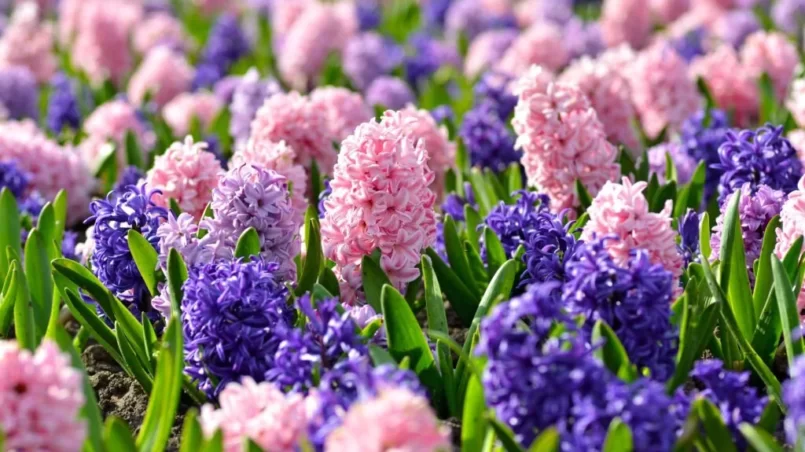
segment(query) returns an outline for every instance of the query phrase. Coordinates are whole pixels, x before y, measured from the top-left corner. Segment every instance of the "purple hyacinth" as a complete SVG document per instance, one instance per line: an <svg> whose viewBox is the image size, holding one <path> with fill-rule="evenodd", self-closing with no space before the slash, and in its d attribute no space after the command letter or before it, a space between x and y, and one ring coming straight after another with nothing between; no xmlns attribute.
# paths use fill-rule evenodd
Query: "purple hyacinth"
<svg viewBox="0 0 805 452"><path fill-rule="evenodd" d="M785 431L788 443L794 445L798 443L798 438L803 436L803 432L805 428L805 380L805 357L798 357L789 371L791 378L783 384L783 400L788 408L788 412L784 422Z"/></svg>
<svg viewBox="0 0 805 452"><path fill-rule="evenodd" d="M703 161L706 168L706 179L704 199L705 204L716 191L722 171L715 166L720 162L718 149L726 139L726 135L729 130L728 118L725 112L717 109L710 109L710 123L705 127L704 123L705 117L705 111L700 111L688 118L682 125L680 133L680 141L682 146L697 163Z"/></svg>
<svg viewBox="0 0 805 452"><path fill-rule="evenodd" d="M500 119L504 121L508 121L519 99L511 92L510 85L513 79L509 76L505 74L494 72L486 72L474 86L474 92L480 101L479 104L489 104L493 106Z"/></svg>
<svg viewBox="0 0 805 452"><path fill-rule="evenodd" d="M410 53L405 57L404 62L405 76L410 85L418 89L420 84L431 76L440 68L444 66L449 66L460 67L460 56L457 52L454 45L436 39L425 34L417 34L409 38L408 45L410 49Z"/></svg>
<svg viewBox="0 0 805 452"><path fill-rule="evenodd" d="M749 9L735 9L724 12L720 20L723 25L720 29L720 38L725 42L729 44L736 49L740 49L747 37L762 28L755 13Z"/></svg>
<svg viewBox="0 0 805 452"><path fill-rule="evenodd" d="M427 23L430 27L439 29L443 27L445 22L446 16L449 9L454 0L428 0L422 4L423 13Z"/></svg>
<svg viewBox="0 0 805 452"><path fill-rule="evenodd" d="M37 120L39 116L38 93L37 83L32 73L26 68L18 66L12 66L0 70L0 110L2 110L5 118L18 120L28 118Z"/></svg>
<svg viewBox="0 0 805 452"><path fill-rule="evenodd" d="M700 217L699 213L692 209L688 209L686 213L679 218L678 223L678 230L680 237L680 241L678 248L684 259L684 266L686 267L691 263L699 260L699 247Z"/></svg>
<svg viewBox="0 0 805 452"><path fill-rule="evenodd" d="M318 199L318 214L319 218L324 218L326 211L326 206L325 202L332 193L332 189L330 185L330 179L325 179L323 183L324 187L323 191L319 194Z"/></svg>
<svg viewBox="0 0 805 452"><path fill-rule="evenodd" d="M355 6L359 29L363 31L371 30L377 28L380 24L382 19L381 14L381 6L378 2L378 0L358 0Z"/></svg>
<svg viewBox="0 0 805 452"><path fill-rule="evenodd" d="M287 391L305 391L317 385L318 376L325 374L343 359L352 359L367 355L368 350L357 330L357 325L348 312L339 313L340 302L336 297L318 301L314 307L309 295L305 295L296 301L299 312L305 316L305 323L302 329L294 328L279 332L283 339L274 357L274 366L266 372L266 380L274 382Z"/></svg>
<svg viewBox="0 0 805 452"><path fill-rule="evenodd" d="M805 0L777 0L772 9L771 14L777 27L789 34L795 35L802 32L803 25L805 25Z"/></svg>
<svg viewBox="0 0 805 452"><path fill-rule="evenodd" d="M767 226L771 219L780 214L786 196L782 191L774 190L764 185L757 186L753 195L749 183L740 188L741 193L738 208L742 231L742 235L746 252L746 262L748 269L752 274L753 262L760 257L764 234ZM718 258L720 249L724 223L724 218L729 202L724 202L711 238L711 246L715 258Z"/></svg>
<svg viewBox="0 0 805 452"><path fill-rule="evenodd" d="M75 249L78 242L78 234L73 231L65 231L64 234L61 245L61 249L62 255L65 258L77 261L80 260L78 256Z"/></svg>
<svg viewBox="0 0 805 452"><path fill-rule="evenodd" d="M470 183L464 182L464 188L465 196L463 197L454 193L448 194L441 207L444 214L449 215L455 220L461 222L465 221L465 214L464 209L467 204L474 208L476 207L475 197Z"/></svg>
<svg viewBox="0 0 805 452"><path fill-rule="evenodd" d="M705 54L706 52L704 45L707 34L706 30L702 28L697 28L686 33L682 36L676 39L670 43L679 56L687 62L691 62L696 57Z"/></svg>
<svg viewBox="0 0 805 452"><path fill-rule="evenodd" d="M70 78L63 74L59 73L52 78L50 84L50 94L48 100L46 123L51 131L58 134L66 127L74 130L80 127L82 119L76 94L73 86L73 82Z"/></svg>
<svg viewBox="0 0 805 452"><path fill-rule="evenodd" d="M566 282L563 288L563 303L571 313L586 317L585 330L589 333L597 320L603 320L614 330L621 341L632 363L651 372L651 378L663 382L674 373L678 344L678 330L670 323L673 282L673 276L661 264L651 264L647 251L639 249L633 250L631 258L622 266L617 265L605 248L605 241L616 239L592 240L577 247L565 266Z"/></svg>
<svg viewBox="0 0 805 452"><path fill-rule="evenodd" d="M130 230L138 231L156 250L158 243L157 230L161 222L167 218L167 210L157 205L151 200L157 191L148 189L144 181L137 185L131 185L114 190L108 194L106 198L93 201L90 205L91 217L87 219L87 223L93 223L93 234L95 245L91 260L93 270L103 284L118 296L146 311L148 307L140 306L147 290L142 277L135 263L128 244L127 235Z"/></svg>
<svg viewBox="0 0 805 452"><path fill-rule="evenodd" d="M30 176L25 172L20 170L14 161L2 161L0 164L0 190L4 189L8 189L17 200L21 200L24 195L29 183Z"/></svg>
<svg viewBox="0 0 805 452"><path fill-rule="evenodd" d="M803 173L802 165L793 146L783 135L783 127L768 125L755 130L729 131L726 135L726 139L719 148L718 153L721 162L713 166L723 172L719 182L719 202L723 203L732 192L743 188L745 184L749 184L749 192L755 194L761 185L765 185L772 189L781 191L786 195L797 188L797 184Z"/></svg>
<svg viewBox="0 0 805 452"><path fill-rule="evenodd" d="M220 180L217 188L213 189L211 208L215 215L214 219L206 219L202 221L202 227L208 230L216 244L217 254L230 257L240 235L252 227L257 231L261 245L261 255L268 260L278 262L280 267L276 272L284 277L292 277L295 273L294 257L298 254L300 246L297 236L300 226L297 213L294 209L289 196L287 179L273 171L253 166L244 166L228 171Z"/></svg>
<svg viewBox="0 0 805 452"><path fill-rule="evenodd" d="M658 181L662 184L666 184L667 156L669 154L677 172L677 184L685 184L689 182L698 164L686 151L679 143L673 142L660 144L649 149L648 154L650 173L658 175Z"/></svg>
<svg viewBox="0 0 805 452"><path fill-rule="evenodd" d="M599 22L586 22L576 17L572 17L564 26L563 37L564 35L565 45L572 60L584 56L595 57L606 49L606 45L603 40L603 36Z"/></svg>
<svg viewBox="0 0 805 452"><path fill-rule="evenodd" d="M485 220L486 225L499 237L507 256L512 257L520 245L525 245L529 234L542 225L540 214L549 212L549 201L548 196L528 191L519 191L514 194L519 196L514 205L507 205L502 202L490 211Z"/></svg>
<svg viewBox="0 0 805 452"><path fill-rule="evenodd" d="M517 28L516 19L510 14L501 15L489 10L485 8L481 0L455 0L447 11L445 19L445 33L448 38L453 41L457 40L460 35L464 35L470 42L480 34L488 30L498 28Z"/></svg>
<svg viewBox="0 0 805 452"><path fill-rule="evenodd" d="M430 113L434 120L437 124L442 124L448 121L455 121L455 115L453 110L451 106L447 105L439 105L431 110Z"/></svg>
<svg viewBox="0 0 805 452"><path fill-rule="evenodd" d="M375 79L367 89L365 93L365 99L367 103L372 106L381 106L388 109L397 110L401 109L410 103L414 102L414 94L410 87L402 80L396 77L388 76L382 76Z"/></svg>
<svg viewBox="0 0 805 452"><path fill-rule="evenodd" d="M274 79L261 79L258 71L252 68L240 79L234 90L230 107L231 118L229 130L239 147L246 144L251 132L251 124L257 112L266 99L282 91L279 85Z"/></svg>
<svg viewBox="0 0 805 452"><path fill-rule="evenodd" d="M459 133L468 152L472 166L491 169L498 172L503 171L510 165L520 160L521 152L515 149L515 136L507 127L505 122L500 118L499 113L493 104L487 102L483 102L473 108L465 114Z"/></svg>
<svg viewBox="0 0 805 452"><path fill-rule="evenodd" d="M381 76L389 74L402 63L404 56L403 50L398 44L376 32L365 32L352 37L346 45L342 59L344 72L356 88L363 90L367 89L374 80Z"/></svg>
<svg viewBox="0 0 805 452"><path fill-rule="evenodd" d="M228 382L239 382L244 376L249 376L259 382L265 380L266 373L274 366L274 355L279 348L283 337L280 333L292 327L296 313L287 303L288 291L283 282L277 275L279 264L258 259L250 262L223 260L213 264L192 267L183 288L182 311L181 317L185 342L185 372L197 382L199 387L212 401Z"/></svg>
<svg viewBox="0 0 805 452"><path fill-rule="evenodd" d="M706 398L718 408L725 423L732 433L740 449L744 448L746 443L739 432L738 428L741 423L757 424L769 398L759 396L757 390L749 385L750 372L735 372L724 369L722 361L714 360L697 361L690 375L703 388L697 395Z"/></svg>
<svg viewBox="0 0 805 452"><path fill-rule="evenodd" d="M249 52L251 45L239 24L236 15L224 14L218 18L211 31L201 55L201 60L193 84L194 89L206 88L211 87L226 75L234 64Z"/></svg>
<svg viewBox="0 0 805 452"><path fill-rule="evenodd" d="M137 185L145 178L145 174L143 173L141 169L136 166L130 165L123 170L122 174L115 187L116 190L121 190L128 186L133 185Z"/></svg>

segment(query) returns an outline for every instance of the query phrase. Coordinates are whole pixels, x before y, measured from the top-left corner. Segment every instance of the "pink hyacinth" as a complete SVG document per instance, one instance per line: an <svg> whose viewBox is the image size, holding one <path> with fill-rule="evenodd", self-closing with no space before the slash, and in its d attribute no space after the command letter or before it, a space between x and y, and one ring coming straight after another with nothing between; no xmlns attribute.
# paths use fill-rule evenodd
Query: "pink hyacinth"
<svg viewBox="0 0 805 452"><path fill-rule="evenodd" d="M627 44L621 44L621 45L607 49L597 57L597 61L611 69L618 72L628 80L629 76L629 69L631 65L637 57L636 52Z"/></svg>
<svg viewBox="0 0 805 452"><path fill-rule="evenodd" d="M245 377L241 384L231 383L224 388L219 397L220 408L216 409L212 404L202 406L199 420L206 437L212 437L217 430L222 430L224 441L224 451L229 452L239 452L243 450L246 439L250 439L264 450L275 452L291 452L297 450L300 442L305 436L307 424L306 402L301 394L286 394L271 383L263 382L258 384L250 377Z"/></svg>
<svg viewBox="0 0 805 452"><path fill-rule="evenodd" d="M582 234L582 240L589 240L595 237L602 238L613 235L620 239L607 241L606 247L617 263L623 263L628 260L632 249L638 248L646 250L651 261L656 264L660 264L678 280L682 272L683 260L676 246L676 232L672 226L672 207L670 201L660 213L649 212L649 204L642 192L648 187L644 181L633 183L624 176L622 184L607 182L595 198L588 210L589 218Z"/></svg>
<svg viewBox="0 0 805 452"><path fill-rule="evenodd" d="M590 193L595 194L609 180L618 176L621 171L616 163L617 149L606 140L605 129L585 95L573 86L560 83L546 82L544 71L535 67L518 81L515 91L519 98L512 124L518 136L516 146L524 151L522 159L528 178L529 185L537 187L551 198L551 210L560 211L578 204L575 186L577 180L581 181Z"/></svg>
<svg viewBox="0 0 805 452"><path fill-rule="evenodd" d="M354 404L345 415L342 425L332 432L327 439L325 445L325 452L354 451L377 452L391 451L402 452L431 452L451 450L449 430L441 425L426 398L416 394L407 389L396 388L381 390L377 397Z"/></svg>
<svg viewBox="0 0 805 452"><path fill-rule="evenodd" d="M81 153L89 168L96 168L105 154L108 142L115 144L118 158L118 167L121 171L125 166L126 159L125 152L125 139L128 132L132 132L137 139L140 148L145 156L154 144L155 139L152 133L148 131L138 116L134 106L123 100L114 100L97 107L84 123L84 129L88 136L80 145Z"/></svg>
<svg viewBox="0 0 805 452"><path fill-rule="evenodd" d="M786 104L787 109L790 111L797 124L801 127L805 127L805 79L798 79L793 82Z"/></svg>
<svg viewBox="0 0 805 452"><path fill-rule="evenodd" d="M735 123L744 126L748 125L757 114L758 104L758 94L757 83L743 68L734 49L727 45L721 45L715 51L697 58L691 64L690 71L693 77L702 77L706 83L716 103L720 107L735 113Z"/></svg>
<svg viewBox="0 0 805 452"><path fill-rule="evenodd" d="M687 12L690 7L691 0L650 0L649 6L653 16L658 22L667 24L675 20Z"/></svg>
<svg viewBox="0 0 805 452"><path fill-rule="evenodd" d="M31 176L30 187L38 192L47 199L52 199L64 188L68 193L68 219L71 224L82 219L87 212L90 195L94 182L87 168L78 154L71 148L63 147L47 137L32 121L0 121L0 161L15 161L18 167Z"/></svg>
<svg viewBox="0 0 805 452"><path fill-rule="evenodd" d="M777 231L777 244L775 250L776 255L781 259L784 257L796 240L805 235L805 176L799 182L798 189L790 193L786 201L783 205L780 215L781 226ZM805 306L805 286L799 294L797 304L801 313Z"/></svg>
<svg viewBox="0 0 805 452"><path fill-rule="evenodd" d="M407 139L412 140L416 143L422 141L426 153L428 166L435 176L431 189L441 198L444 185L445 173L454 166L457 145L449 140L447 127L438 125L428 110L418 109L410 105L398 112L386 111L383 118L383 123L393 127L402 129Z"/></svg>
<svg viewBox="0 0 805 452"><path fill-rule="evenodd" d="M505 29L496 29L483 32L476 37L470 44L464 64L464 71L466 75L473 77L480 75L486 69L492 65L511 45L519 35L518 31Z"/></svg>
<svg viewBox="0 0 805 452"><path fill-rule="evenodd" d="M676 131L687 118L698 110L701 102L695 83L688 75L688 69L684 60L670 46L660 43L640 53L637 59L630 68L630 85L632 89L632 98L646 134L651 137L657 137L666 126L670 132Z"/></svg>
<svg viewBox="0 0 805 452"><path fill-rule="evenodd" d="M609 140L623 145L634 154L640 154L640 144L636 133L632 126L632 122L636 116L631 99L631 93L628 80L617 70L607 64L584 56L570 65L558 79L562 82L577 86L584 95L589 99L599 118L603 124Z"/></svg>
<svg viewBox="0 0 805 452"><path fill-rule="evenodd" d="M245 165L252 165L275 171L286 178L292 186L291 201L296 217L295 221L302 225L308 201L305 195L307 188L307 175L304 167L296 163L296 154L293 149L284 142L256 142L250 139L248 144L242 149L235 152L229 162L229 167L234 168Z"/></svg>
<svg viewBox="0 0 805 452"><path fill-rule="evenodd" d="M805 165L805 130L799 129L791 131L786 135L788 139L797 152L798 159Z"/></svg>
<svg viewBox="0 0 805 452"><path fill-rule="evenodd" d="M317 4L305 9L301 16L296 20L290 30L283 38L281 51L278 60L279 71L285 80L296 89L301 91L310 87L315 82L331 53L341 51L351 36L357 31L354 24L344 20L344 15L340 14L336 6Z"/></svg>
<svg viewBox="0 0 805 452"><path fill-rule="evenodd" d="M73 42L80 30L84 25L83 21L87 19L91 21L95 19L88 18L86 12L98 6L103 6L115 13L123 30L126 34L130 33L134 26L140 22L144 13L143 1L117 0L59 0L59 39L64 45Z"/></svg>
<svg viewBox="0 0 805 452"><path fill-rule="evenodd" d="M212 122L224 106L218 97L211 93L207 92L197 92L193 93L182 93L177 96L166 105L163 110L163 116L166 122L172 129L175 135L185 135L189 133L193 119L197 118L203 128L206 129Z"/></svg>
<svg viewBox="0 0 805 452"><path fill-rule="evenodd" d="M199 8L204 14L209 15L218 14L228 12L236 13L241 7L241 0L193 0L193 4Z"/></svg>
<svg viewBox="0 0 805 452"><path fill-rule="evenodd" d="M318 0L297 0L295 1L285 1L273 2L271 14L272 24L272 30L279 36L283 36L289 32L291 28L302 15L310 6L314 6Z"/></svg>
<svg viewBox="0 0 805 452"><path fill-rule="evenodd" d="M0 67L20 66L28 68L40 83L47 82L53 75L57 66L56 57L53 51L53 32L50 25L41 23L38 17L37 7L35 3L24 3L16 8L0 40Z"/></svg>
<svg viewBox="0 0 805 452"><path fill-rule="evenodd" d="M330 137L329 127L327 121L327 113L319 109L306 97L294 92L289 93L279 93L269 97L258 111L252 123L251 130L251 137L257 146L263 143L285 141L296 153L297 158L296 162L308 168L313 160L325 174L330 174L337 156Z"/></svg>
<svg viewBox="0 0 805 452"><path fill-rule="evenodd" d="M49 340L45 340L34 353L20 348L16 342L0 341L0 373L3 377L0 381L0 403L4 407L0 412L0 428L3 432L5 451L39 451L72 452L81 450L87 431L86 421L80 418L80 411L85 401L81 373L72 367L70 356L60 351L57 345Z"/></svg>
<svg viewBox="0 0 805 452"><path fill-rule="evenodd" d="M360 286L360 264L362 258L377 249L381 252L380 264L396 287L400 290L420 275L417 267L421 251L434 243L436 238L435 194L428 188L435 176L428 167L424 141L414 142L411 138L413 123L399 119L400 112L385 116L380 124L373 120L360 125L353 134L343 141L330 185L332 193L325 202L326 213L321 226L322 242L325 255L335 263L342 282L342 298L349 303L355 303L355 292Z"/></svg>
<svg viewBox="0 0 805 452"><path fill-rule="evenodd" d="M142 105L146 97L146 93L150 93L152 101L160 108L164 106L179 94L189 90L193 79L194 70L183 55L165 46L160 46L150 51L131 78L128 87L128 96L130 101L136 105Z"/></svg>
<svg viewBox="0 0 805 452"><path fill-rule="evenodd" d="M746 72L757 80L763 73L767 73L772 82L779 99L784 99L790 84L794 77L796 68L799 62L799 58L796 48L783 33L759 31L747 37L741 50L741 60Z"/></svg>
<svg viewBox="0 0 805 452"><path fill-rule="evenodd" d="M497 70L515 76L520 76L533 65L540 65L551 71L557 71L568 62L570 55L565 46L562 31L559 27L549 22L539 22L522 32L501 57Z"/></svg>
<svg viewBox="0 0 805 452"><path fill-rule="evenodd" d="M131 69L133 59L129 47L129 36L133 25L132 18L125 13L131 8L119 9L108 3L94 0L81 7L76 37L71 54L76 68L84 71L94 85L99 86L108 79L119 85L125 76Z"/></svg>
<svg viewBox="0 0 805 452"><path fill-rule="evenodd" d="M168 207L168 199L174 199L182 210L190 214L196 219L200 219L212 197L212 190L217 186L218 180L223 171L217 159L213 153L207 151L207 142L194 143L192 136L187 136L183 143L179 142L173 143L164 154L156 158L154 165L147 174L147 181L149 188L162 191L153 196L152 200L159 206Z"/></svg>
<svg viewBox="0 0 805 452"><path fill-rule="evenodd" d="M605 42L611 47L626 43L638 50L647 44L651 33L651 10L647 6L644 0L604 0L601 16L601 24L602 32Z"/></svg>
<svg viewBox="0 0 805 452"><path fill-rule="evenodd" d="M351 134L358 125L374 117L373 111L364 101L362 96L347 89L339 87L322 87L314 90L310 95L311 102L316 109L325 111L327 115L327 120L330 131L330 137L333 142L340 142Z"/></svg>
<svg viewBox="0 0 805 452"><path fill-rule="evenodd" d="M140 54L146 54L151 50L160 45L167 45L174 48L184 49L187 38L182 25L172 14L164 12L157 12L147 17L134 31L134 36L133 40L134 48Z"/></svg>

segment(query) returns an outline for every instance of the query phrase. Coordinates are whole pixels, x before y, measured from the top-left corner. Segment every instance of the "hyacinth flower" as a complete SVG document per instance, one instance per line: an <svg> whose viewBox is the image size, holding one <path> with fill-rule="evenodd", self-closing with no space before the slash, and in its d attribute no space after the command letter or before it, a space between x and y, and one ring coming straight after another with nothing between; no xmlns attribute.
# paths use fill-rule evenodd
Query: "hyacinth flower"
<svg viewBox="0 0 805 452"><path fill-rule="evenodd" d="M805 375L805 358L797 358L789 371L792 378L783 384L783 399L787 406L789 411L784 422L784 427L788 444L801 444L803 433L805 426L805 393L803 390L805 387L802 380Z"/></svg>
<svg viewBox="0 0 805 452"><path fill-rule="evenodd" d="M225 14L220 16L210 32L210 36L202 52L201 59L192 82L193 89L209 88L225 76L229 71L232 65L249 52L250 46L248 39L240 27L236 16L229 14Z"/></svg>
<svg viewBox="0 0 805 452"><path fill-rule="evenodd" d="M716 165L720 162L719 149L726 139L726 135L729 130L728 117L724 111L712 108L709 113L702 110L688 118L682 125L680 132L680 145L695 162L704 162L706 173L704 198L703 203L707 203L716 192L722 172ZM705 118L709 118L709 123L705 123Z"/></svg>
<svg viewBox="0 0 805 452"><path fill-rule="evenodd" d="M236 143L236 148L240 149L249 139L251 132L251 124L259 109L267 98L282 91L277 82L272 79L261 79L259 73L255 68L251 68L238 82L233 92L229 108L231 119L229 130Z"/></svg>

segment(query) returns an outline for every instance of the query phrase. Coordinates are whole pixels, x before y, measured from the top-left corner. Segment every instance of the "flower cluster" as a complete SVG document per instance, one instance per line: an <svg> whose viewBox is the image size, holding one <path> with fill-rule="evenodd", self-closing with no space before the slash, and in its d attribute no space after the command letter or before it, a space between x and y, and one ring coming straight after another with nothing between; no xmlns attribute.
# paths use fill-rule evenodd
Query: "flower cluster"
<svg viewBox="0 0 805 452"><path fill-rule="evenodd" d="M705 193L704 199L706 203L716 191L722 172L716 165L720 162L719 148L724 141L729 130L728 119L726 113L717 109L712 109L708 112L700 111L686 120L681 127L680 136L680 144L696 162L704 162L706 172ZM707 117L708 122L704 122Z"/></svg>
<svg viewBox="0 0 805 452"><path fill-rule="evenodd" d="M195 88L211 87L226 75L232 65L249 52L250 45L246 36L240 27L236 16L229 14L225 14L220 16L210 32L210 36L202 52L200 63L192 83Z"/></svg>

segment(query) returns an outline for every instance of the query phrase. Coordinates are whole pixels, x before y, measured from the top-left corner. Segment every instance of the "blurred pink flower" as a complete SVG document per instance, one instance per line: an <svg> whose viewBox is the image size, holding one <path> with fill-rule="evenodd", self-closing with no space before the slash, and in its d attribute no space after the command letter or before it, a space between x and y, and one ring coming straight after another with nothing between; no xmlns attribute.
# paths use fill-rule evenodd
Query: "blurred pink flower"
<svg viewBox="0 0 805 452"><path fill-rule="evenodd" d="M650 36L652 24L651 19L651 11L644 0L605 0L603 6L600 19L603 36L606 43L610 47L625 43L635 48L639 49L646 45Z"/></svg>
<svg viewBox="0 0 805 452"><path fill-rule="evenodd" d="M631 122L637 117L632 103L630 87L627 79L609 65L588 57L584 57L573 62L560 77L558 81L577 86L583 94L589 99L604 127L608 139L614 143L622 144L634 155L640 154L640 143Z"/></svg>
<svg viewBox="0 0 805 452"><path fill-rule="evenodd" d="M776 255L781 259L787 254L789 250L796 240L805 235L805 176L799 182L798 189L790 193L786 201L783 205L780 215L781 227L777 229L777 244L775 250ZM805 288L804 286L798 297L798 307L801 312L805 307Z"/></svg>
<svg viewBox="0 0 805 452"><path fill-rule="evenodd" d="M466 75L473 77L480 75L486 69L495 63L506 51L519 35L518 31L507 29L496 29L483 32L476 37L470 44L464 64L464 70Z"/></svg>
<svg viewBox="0 0 805 452"><path fill-rule="evenodd" d="M258 147L264 143L285 141L296 153L296 162L308 168L312 161L316 162L322 172L326 174L331 174L337 155L330 137L327 115L325 111L319 109L306 97L295 92L275 94L267 99L257 113L251 127L251 138Z"/></svg>
<svg viewBox="0 0 805 452"><path fill-rule="evenodd" d="M376 452L392 451L401 452L431 452L451 450L449 430L442 426L429 404L427 399L406 389L395 388L382 390L375 398L355 403L346 413L342 425L331 433L325 442L325 452L353 451Z"/></svg>
<svg viewBox="0 0 805 452"><path fill-rule="evenodd" d="M620 168L615 162L617 158L617 149L606 138L604 127L585 95L575 87L566 84L545 82L544 71L534 67L530 72L519 80L515 91L519 98L512 123L518 136L516 146L523 150L522 163L525 167L529 185L536 187L550 197L552 210L557 212L578 204L575 184L578 179L591 194L595 195L605 182L620 175Z"/></svg>
<svg viewBox="0 0 805 452"><path fill-rule="evenodd" d="M128 98L135 105L142 105L147 93L151 93L151 100L160 108L164 106L179 94L189 90L193 79L194 70L189 64L184 56L166 46L159 46L148 52L137 70L131 77L128 87Z"/></svg>
<svg viewBox="0 0 805 452"><path fill-rule="evenodd" d="M193 4L197 6L201 11L203 13L207 15L219 14L225 12L238 12L241 7L240 0L193 0Z"/></svg>
<svg viewBox="0 0 805 452"><path fill-rule="evenodd" d="M779 32L772 32L758 31L747 37L741 50L741 59L745 72L757 80L763 73L767 73L771 80L779 99L784 99L795 74L796 67L800 61L796 48L793 43L789 41L787 36Z"/></svg>
<svg viewBox="0 0 805 452"><path fill-rule="evenodd" d="M164 12L157 12L148 16L134 31L134 49L140 54L146 54L154 48L160 45L167 45L171 47L182 49L186 46L187 37L185 33L182 25L175 17L168 13Z"/></svg>
<svg viewBox="0 0 805 452"><path fill-rule="evenodd" d="M793 82L786 104L786 107L791 113L797 124L801 127L805 127L805 79L798 79Z"/></svg>
<svg viewBox="0 0 805 452"><path fill-rule="evenodd" d="M298 449L299 443L305 436L307 424L306 406L304 397L299 394L286 394L269 382L256 383L251 377L245 377L241 384L231 383L224 388L219 397L220 408L216 409L213 405L207 404L202 407L199 419L206 438L212 437L217 430L222 430L224 439L224 452L239 452L243 450L246 438L250 439L264 450L275 452L292 452Z"/></svg>
<svg viewBox="0 0 805 452"><path fill-rule="evenodd" d="M172 129L175 135L185 135L189 133L193 119L196 118L200 121L202 128L206 129L212 122L224 106L215 94L207 92L196 92L194 93L182 93L173 98L169 103L164 106L163 112L163 116L166 122Z"/></svg>
<svg viewBox="0 0 805 452"><path fill-rule="evenodd" d="M632 91L632 99L646 134L650 137L657 137L666 126L669 132L675 132L687 118L698 110L701 102L695 83L689 76L686 63L673 49L661 43L641 52L630 69L630 84Z"/></svg>
<svg viewBox="0 0 805 452"><path fill-rule="evenodd" d="M791 131L786 135L788 139L796 151L799 159L805 166L805 130L799 129Z"/></svg>
<svg viewBox="0 0 805 452"><path fill-rule="evenodd" d="M646 250L652 262L663 265L677 281L682 272L683 260L677 248L676 241L677 234L672 226L671 205L670 200L662 212L656 213L650 212L648 202L643 194L648 184L644 182L633 183L625 176L622 183L607 182L595 198L588 209L589 219L582 234L582 240L589 240L594 237L603 238L614 234L619 240L606 241L606 247L617 263L626 263L633 248L640 248Z"/></svg>
<svg viewBox="0 0 805 452"><path fill-rule="evenodd" d="M364 101L363 97L359 94L342 87L327 87L317 88L310 93L310 101L316 109L326 112L331 141L340 142L352 133L358 125L374 117L374 112Z"/></svg>
<svg viewBox="0 0 805 452"><path fill-rule="evenodd" d="M289 32L295 23L309 7L316 4L318 0L297 0L293 1L281 1L273 2L272 7L272 30L279 36L283 36Z"/></svg>
<svg viewBox="0 0 805 452"><path fill-rule="evenodd" d="M144 155L149 153L154 144L155 139L152 133L148 131L138 116L134 106L123 100L114 100L98 106L86 120L84 124L84 130L88 136L79 146L84 160L90 168L96 168L104 154L105 147L108 142L115 144L118 158L118 167L120 171L126 166L125 145L125 139L128 132L133 133L137 139L140 148Z"/></svg>
<svg viewBox="0 0 805 452"><path fill-rule="evenodd" d="M31 175L30 185L32 189L37 191L46 199L53 199L62 188L68 192L68 219L71 224L85 218L94 181L79 155L71 148L62 147L50 139L31 121L0 121L0 161L14 160L19 168Z"/></svg>
<svg viewBox="0 0 805 452"><path fill-rule="evenodd" d="M50 80L57 67L56 58L53 48L53 32L50 24L40 22L36 4L29 2L17 6L0 40L0 67L23 66L30 70L40 84Z"/></svg>
<svg viewBox="0 0 805 452"><path fill-rule="evenodd" d="M513 76L520 76L532 65L540 65L551 71L556 71L562 68L569 60L569 53L565 46L561 28L549 22L540 22L533 25L518 36L500 59L497 70L507 73Z"/></svg>
<svg viewBox="0 0 805 452"><path fill-rule="evenodd" d="M87 431L86 420L79 418L84 399L81 372L71 367L70 356L60 351L57 345L49 340L45 340L34 353L20 348L14 341L0 341L0 373L3 377L0 381L0 403L4 407L0 412L0 428L3 432L5 451L39 451L72 452L81 450Z"/></svg>
<svg viewBox="0 0 805 452"><path fill-rule="evenodd" d="M305 194L307 190L307 175L304 167L296 162L296 152L283 141L277 143L273 142L249 140L247 145L233 154L229 162L229 169L240 167L248 164L275 171L286 178L292 186L291 200L295 214L295 222L302 224L308 204Z"/></svg>
<svg viewBox="0 0 805 452"><path fill-rule="evenodd" d="M212 197L212 190L217 186L219 177L224 172L219 162L214 154L207 151L207 142L194 143L192 136L187 136L184 142L176 142L171 145L164 154L157 157L152 168L147 172L147 181L149 188L162 191L153 196L152 200L159 206L168 207L168 199L174 199L182 210L192 215L196 220L200 219Z"/></svg>
<svg viewBox="0 0 805 452"><path fill-rule="evenodd" d="M653 17L661 23L666 24L675 20L689 10L690 6L691 0L650 0L650 9Z"/></svg>
<svg viewBox="0 0 805 452"><path fill-rule="evenodd" d="M342 282L342 297L360 288L360 264L362 258L377 249L381 252L380 264L396 287L401 290L420 275L417 267L421 251L434 243L436 238L435 194L428 188L435 177L428 167L424 141L415 142L411 139L414 122L402 120L398 111L383 118L381 124L374 120L361 124L352 135L343 141L330 185L332 193L325 202L326 213L322 223L321 234L325 256L334 261ZM343 301L354 304L355 297L347 297Z"/></svg>
<svg viewBox="0 0 805 452"><path fill-rule="evenodd" d="M741 64L735 51L731 46L721 45L713 52L694 59L690 67L690 72L693 77L702 77L706 83L717 105L721 108L735 112L735 123L746 127L757 114L758 104L758 91L756 81L746 72Z"/></svg>

